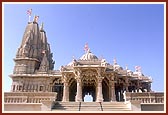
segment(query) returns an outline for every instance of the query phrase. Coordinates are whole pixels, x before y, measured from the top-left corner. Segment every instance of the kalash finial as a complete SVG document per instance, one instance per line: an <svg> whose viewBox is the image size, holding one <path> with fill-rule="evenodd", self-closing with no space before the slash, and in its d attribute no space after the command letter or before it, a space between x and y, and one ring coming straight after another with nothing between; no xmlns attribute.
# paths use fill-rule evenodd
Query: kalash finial
<svg viewBox="0 0 168 115"><path fill-rule="evenodd" d="M87 53L91 53L90 48L88 48Z"/></svg>
<svg viewBox="0 0 168 115"><path fill-rule="evenodd" d="M113 64L116 65L117 65L117 61L115 57L113 60Z"/></svg>
<svg viewBox="0 0 168 115"><path fill-rule="evenodd" d="M88 43L86 43L84 47L85 54L86 53L91 50L89 48L88 46Z"/></svg>
<svg viewBox="0 0 168 115"><path fill-rule="evenodd" d="M125 69L128 70L128 65L126 65Z"/></svg>

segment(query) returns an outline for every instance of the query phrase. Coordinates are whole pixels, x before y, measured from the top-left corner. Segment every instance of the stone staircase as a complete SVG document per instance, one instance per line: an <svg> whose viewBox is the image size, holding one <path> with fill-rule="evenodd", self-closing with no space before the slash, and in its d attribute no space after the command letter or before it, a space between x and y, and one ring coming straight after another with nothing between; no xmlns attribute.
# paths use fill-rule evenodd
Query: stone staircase
<svg viewBox="0 0 168 115"><path fill-rule="evenodd" d="M102 111L100 103L96 102L81 102L81 106L80 111Z"/></svg>
<svg viewBox="0 0 168 115"><path fill-rule="evenodd" d="M130 103L118 102L104 102L102 103L103 111L131 111L131 107Z"/></svg>
<svg viewBox="0 0 168 115"><path fill-rule="evenodd" d="M82 103L78 102L54 102L52 107L52 111L131 111L131 108L129 103L119 102L101 102L103 103L95 102L80 102Z"/></svg>
<svg viewBox="0 0 168 115"><path fill-rule="evenodd" d="M52 107L51 110L54 111L79 111L79 104L81 103L77 102L54 102Z"/></svg>

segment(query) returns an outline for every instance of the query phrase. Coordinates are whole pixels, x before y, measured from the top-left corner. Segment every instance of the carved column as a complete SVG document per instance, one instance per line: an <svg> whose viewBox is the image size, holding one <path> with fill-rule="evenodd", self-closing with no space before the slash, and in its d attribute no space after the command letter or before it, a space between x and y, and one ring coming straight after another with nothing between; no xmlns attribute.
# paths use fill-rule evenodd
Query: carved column
<svg viewBox="0 0 168 115"><path fill-rule="evenodd" d="M147 92L150 92L151 90L151 83L148 83L147 86Z"/></svg>
<svg viewBox="0 0 168 115"><path fill-rule="evenodd" d="M115 82L113 81L109 81L110 88L110 92L111 94L110 93L111 101L116 101L115 90Z"/></svg>
<svg viewBox="0 0 168 115"><path fill-rule="evenodd" d="M14 83L14 81L11 86L11 92L15 92L15 87L16 87Z"/></svg>
<svg viewBox="0 0 168 115"><path fill-rule="evenodd" d="M139 92L140 84L140 82L138 78L137 83L136 91Z"/></svg>
<svg viewBox="0 0 168 115"><path fill-rule="evenodd" d="M69 88L67 80L66 82L64 82L63 97L63 100L61 101L65 102L69 101Z"/></svg>
<svg viewBox="0 0 168 115"><path fill-rule="evenodd" d="M77 78L77 89L76 100L75 98L76 102L81 102L82 100L82 90L81 79L79 78Z"/></svg>
<svg viewBox="0 0 168 115"><path fill-rule="evenodd" d="M128 88L129 84L128 79L129 78L125 77L125 88L126 92L128 92Z"/></svg>
<svg viewBox="0 0 168 115"><path fill-rule="evenodd" d="M97 90L97 97L96 102L103 102L104 98L103 100L102 87L102 83L103 77L98 77L98 81Z"/></svg>

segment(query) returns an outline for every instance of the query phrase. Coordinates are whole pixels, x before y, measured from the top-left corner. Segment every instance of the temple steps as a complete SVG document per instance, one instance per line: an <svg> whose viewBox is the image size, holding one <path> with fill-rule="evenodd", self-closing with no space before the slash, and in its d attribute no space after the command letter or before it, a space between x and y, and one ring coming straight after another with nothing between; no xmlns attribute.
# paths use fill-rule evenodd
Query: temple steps
<svg viewBox="0 0 168 115"><path fill-rule="evenodd" d="M129 103L119 102L103 102L102 105L103 111L131 111L131 106L130 108Z"/></svg>
<svg viewBox="0 0 168 115"><path fill-rule="evenodd" d="M78 111L79 107L79 102L54 102L52 107L52 111Z"/></svg>
<svg viewBox="0 0 168 115"><path fill-rule="evenodd" d="M54 102L52 107L52 111L131 111L131 108L128 103L120 102L101 102L103 103L95 102L80 102L82 103L78 102Z"/></svg>

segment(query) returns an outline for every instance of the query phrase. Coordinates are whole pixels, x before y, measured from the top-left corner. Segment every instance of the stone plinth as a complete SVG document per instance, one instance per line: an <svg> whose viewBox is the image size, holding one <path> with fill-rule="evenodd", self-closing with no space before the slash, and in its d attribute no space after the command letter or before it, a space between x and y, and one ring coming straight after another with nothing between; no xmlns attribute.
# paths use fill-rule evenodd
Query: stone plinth
<svg viewBox="0 0 168 115"><path fill-rule="evenodd" d="M41 111L51 111L53 101L43 101L45 100L41 101L42 105L41 106Z"/></svg>

